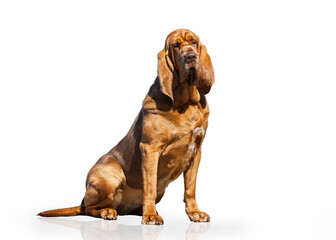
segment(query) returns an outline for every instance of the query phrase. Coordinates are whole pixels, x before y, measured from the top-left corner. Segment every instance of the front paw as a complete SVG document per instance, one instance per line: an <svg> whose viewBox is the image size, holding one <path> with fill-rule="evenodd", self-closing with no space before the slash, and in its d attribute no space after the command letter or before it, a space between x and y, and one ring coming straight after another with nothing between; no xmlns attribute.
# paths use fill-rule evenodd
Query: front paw
<svg viewBox="0 0 336 240"><path fill-rule="evenodd" d="M210 217L207 213L198 211L194 211L196 212L192 212L188 213L188 218L189 216L190 221L197 222L208 222L210 221Z"/></svg>
<svg viewBox="0 0 336 240"><path fill-rule="evenodd" d="M142 220L142 224L151 225L160 225L164 224L164 222L161 216L157 214L153 214L155 215L143 215Z"/></svg>

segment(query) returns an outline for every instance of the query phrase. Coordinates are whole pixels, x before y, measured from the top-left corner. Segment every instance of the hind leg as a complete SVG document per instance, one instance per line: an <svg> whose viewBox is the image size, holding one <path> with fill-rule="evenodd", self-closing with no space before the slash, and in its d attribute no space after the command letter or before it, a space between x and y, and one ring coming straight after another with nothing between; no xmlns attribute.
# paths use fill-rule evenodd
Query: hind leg
<svg viewBox="0 0 336 240"><path fill-rule="evenodd" d="M111 194L103 199L99 199L99 193L94 189L95 188L90 186L88 189L84 199L85 204L85 214L89 216L97 217L98 218L102 218L106 220L116 220L117 218L117 211L115 210L116 206L115 201L114 194Z"/></svg>
<svg viewBox="0 0 336 240"><path fill-rule="evenodd" d="M121 187L123 182L125 182L125 177L122 169L118 162L114 158L107 156L103 156L97 163L90 171L88 175L87 182L87 189L84 198L84 204L85 214L91 216L111 220L117 219L117 211L115 210L121 202L122 195L122 191Z"/></svg>

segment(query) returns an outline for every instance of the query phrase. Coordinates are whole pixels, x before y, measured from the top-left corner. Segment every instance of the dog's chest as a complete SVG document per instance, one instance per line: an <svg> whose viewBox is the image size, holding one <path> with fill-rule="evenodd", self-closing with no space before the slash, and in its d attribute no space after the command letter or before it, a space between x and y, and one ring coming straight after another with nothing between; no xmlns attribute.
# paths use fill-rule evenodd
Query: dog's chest
<svg viewBox="0 0 336 240"><path fill-rule="evenodd" d="M192 130L182 135L177 136L177 139L167 146L160 158L158 176L161 175L170 180L175 180L188 166L191 160L195 157L198 152L200 148L205 134L205 130L201 127L197 127Z"/></svg>
<svg viewBox="0 0 336 240"><path fill-rule="evenodd" d="M177 137L178 139L168 146L164 152L164 154L171 155L176 158L180 158L180 157L184 158L189 159L195 156L195 155L198 151L200 147L205 134L204 128L198 127L186 134L181 136L181 135Z"/></svg>

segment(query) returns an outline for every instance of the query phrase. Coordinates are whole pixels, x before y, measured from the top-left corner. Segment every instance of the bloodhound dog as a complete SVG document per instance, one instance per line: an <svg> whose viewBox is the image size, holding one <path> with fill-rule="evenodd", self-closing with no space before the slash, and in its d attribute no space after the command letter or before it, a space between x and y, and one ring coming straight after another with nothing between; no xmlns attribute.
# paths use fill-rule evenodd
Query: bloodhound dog
<svg viewBox="0 0 336 240"><path fill-rule="evenodd" d="M206 222L211 220L207 213L200 211L195 198L196 178L201 156L201 147L208 125L209 107L205 96L209 91L214 82L214 72L210 57L205 46L200 42L199 37L190 30L178 29L169 34L166 40L164 49L158 53L158 62L157 77L143 101L142 108L126 136L113 148L99 159L89 172L86 181L86 192L81 205L76 207L45 211L37 215L47 217L85 215L111 220L117 219L117 215L142 215L142 223L160 225L164 223L162 217L157 213L155 204L160 201L164 194L166 187L183 173L184 179L184 199L186 212L190 220L196 222Z"/></svg>

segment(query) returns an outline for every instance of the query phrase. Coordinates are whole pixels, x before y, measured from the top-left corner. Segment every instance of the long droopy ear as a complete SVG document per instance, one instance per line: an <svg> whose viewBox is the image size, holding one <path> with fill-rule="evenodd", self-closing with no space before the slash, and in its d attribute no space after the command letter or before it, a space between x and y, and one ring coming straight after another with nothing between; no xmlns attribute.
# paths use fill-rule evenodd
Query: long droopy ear
<svg viewBox="0 0 336 240"><path fill-rule="evenodd" d="M200 49L200 62L199 75L199 79L196 85L198 90L201 94L207 94L210 90L215 81L214 75L214 71L210 57L205 46L201 44Z"/></svg>
<svg viewBox="0 0 336 240"><path fill-rule="evenodd" d="M173 86L174 68L169 57L168 52L164 49L158 53L158 66L157 71L159 79L161 92L169 97L173 101L174 101L173 94Z"/></svg>

